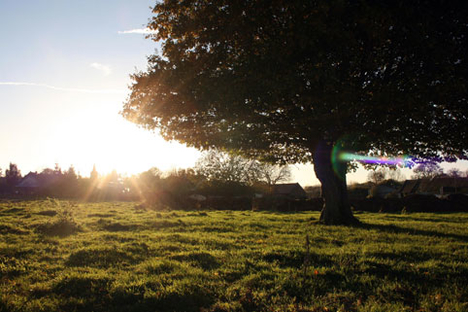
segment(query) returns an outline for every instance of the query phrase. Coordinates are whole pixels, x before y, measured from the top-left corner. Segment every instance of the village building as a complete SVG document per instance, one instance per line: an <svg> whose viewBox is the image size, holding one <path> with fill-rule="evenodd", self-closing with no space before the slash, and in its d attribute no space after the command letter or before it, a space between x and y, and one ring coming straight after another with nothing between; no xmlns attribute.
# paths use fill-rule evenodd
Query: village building
<svg viewBox="0 0 468 312"><path fill-rule="evenodd" d="M289 184L276 184L271 186L271 193L273 196L282 197L293 199L303 199L307 198L307 194L304 189L303 189L299 183L291 183Z"/></svg>
<svg viewBox="0 0 468 312"><path fill-rule="evenodd" d="M437 177L430 179L409 180L405 181L403 185L400 190L401 195L405 196L413 194L430 195L435 195L439 197L443 197L452 194L464 194L468 195L468 178L456 177L450 177L445 176L441 177Z"/></svg>
<svg viewBox="0 0 468 312"><path fill-rule="evenodd" d="M42 190L50 186L56 182L60 178L56 175L50 174L44 175L46 174L39 174L36 172L30 172L24 177L23 177L21 181L15 186L17 193L25 195L31 195L38 194Z"/></svg>

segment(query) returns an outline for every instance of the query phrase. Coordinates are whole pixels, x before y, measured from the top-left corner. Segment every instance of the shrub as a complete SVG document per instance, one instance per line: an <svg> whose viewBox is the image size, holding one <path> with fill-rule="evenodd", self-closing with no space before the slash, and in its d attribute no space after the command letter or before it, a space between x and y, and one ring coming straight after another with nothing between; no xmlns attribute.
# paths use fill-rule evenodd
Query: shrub
<svg viewBox="0 0 468 312"><path fill-rule="evenodd" d="M72 203L68 201L61 201L54 199L49 199L49 205L53 205L56 213L55 218L51 220L44 224L37 226L36 230L41 233L46 235L55 236L67 236L75 233L81 230L81 227L77 223L74 218L73 214L73 210L76 209L77 205L76 203ZM49 211L48 216L53 214L49 212L54 210L47 210Z"/></svg>

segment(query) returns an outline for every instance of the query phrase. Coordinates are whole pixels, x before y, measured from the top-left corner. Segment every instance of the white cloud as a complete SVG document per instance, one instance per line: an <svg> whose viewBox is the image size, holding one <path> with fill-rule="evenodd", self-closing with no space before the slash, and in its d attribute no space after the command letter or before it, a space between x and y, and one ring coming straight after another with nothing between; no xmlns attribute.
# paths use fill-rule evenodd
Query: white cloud
<svg viewBox="0 0 468 312"><path fill-rule="evenodd" d="M144 35L156 34L157 32L148 28L142 28L138 29L135 29L122 31L118 31L118 34L146 34Z"/></svg>
<svg viewBox="0 0 468 312"><path fill-rule="evenodd" d="M59 91L72 92L84 93L105 94L124 94L128 92L126 90L116 89L92 89L72 88L60 87L41 83L25 82L1 82L0 80L0 87L1 85L10 86L28 86L45 88Z"/></svg>
<svg viewBox="0 0 468 312"><path fill-rule="evenodd" d="M110 66L95 62L94 62L90 64L90 66L102 72L106 76L110 75L112 71L110 67Z"/></svg>

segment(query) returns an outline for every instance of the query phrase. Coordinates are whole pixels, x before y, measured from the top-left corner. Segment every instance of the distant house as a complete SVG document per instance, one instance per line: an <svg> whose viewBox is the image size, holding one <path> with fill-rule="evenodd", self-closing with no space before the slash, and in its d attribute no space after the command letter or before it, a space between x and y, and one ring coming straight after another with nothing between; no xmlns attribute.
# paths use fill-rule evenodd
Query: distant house
<svg viewBox="0 0 468 312"><path fill-rule="evenodd" d="M304 189L297 183L292 183L290 184L276 184L271 186L271 194L274 196L285 197L289 198L298 199L306 198L308 196L307 195Z"/></svg>
<svg viewBox="0 0 468 312"><path fill-rule="evenodd" d="M38 174L34 172L29 172L16 186L17 188L24 189L36 189L40 187L41 185L41 183L39 181L39 176Z"/></svg>
<svg viewBox="0 0 468 312"><path fill-rule="evenodd" d="M55 175L49 175L39 174L35 172L30 172L15 186L17 191L22 194L35 194L44 189L48 187L58 180L58 177Z"/></svg>
<svg viewBox="0 0 468 312"><path fill-rule="evenodd" d="M387 185L381 184L383 185L376 185L373 187L368 191L369 197L385 198L390 194L394 194L392 193L398 192L398 189L392 187Z"/></svg>
<svg viewBox="0 0 468 312"><path fill-rule="evenodd" d="M412 194L416 194L419 188L420 184L422 180L406 180L402 186L400 190L400 194L401 192L402 196L406 196Z"/></svg>
<svg viewBox="0 0 468 312"><path fill-rule="evenodd" d="M405 181L399 192L404 196L412 194L434 195L441 196L458 193L464 194L468 194L468 178L459 178L443 176L444 177L436 177L431 179L411 180Z"/></svg>

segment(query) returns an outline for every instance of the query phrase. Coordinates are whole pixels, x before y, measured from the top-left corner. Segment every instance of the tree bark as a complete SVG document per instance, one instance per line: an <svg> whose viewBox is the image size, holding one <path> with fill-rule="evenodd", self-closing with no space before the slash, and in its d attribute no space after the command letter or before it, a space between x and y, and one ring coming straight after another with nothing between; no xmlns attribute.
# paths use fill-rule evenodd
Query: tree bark
<svg viewBox="0 0 468 312"><path fill-rule="evenodd" d="M359 221L353 216L348 198L346 180L347 163L336 159L332 159L333 155L333 146L328 143L321 143L313 155L314 165L314 170L318 179L321 182L322 196L324 203L320 218L320 222L329 225L348 225L359 224Z"/></svg>

